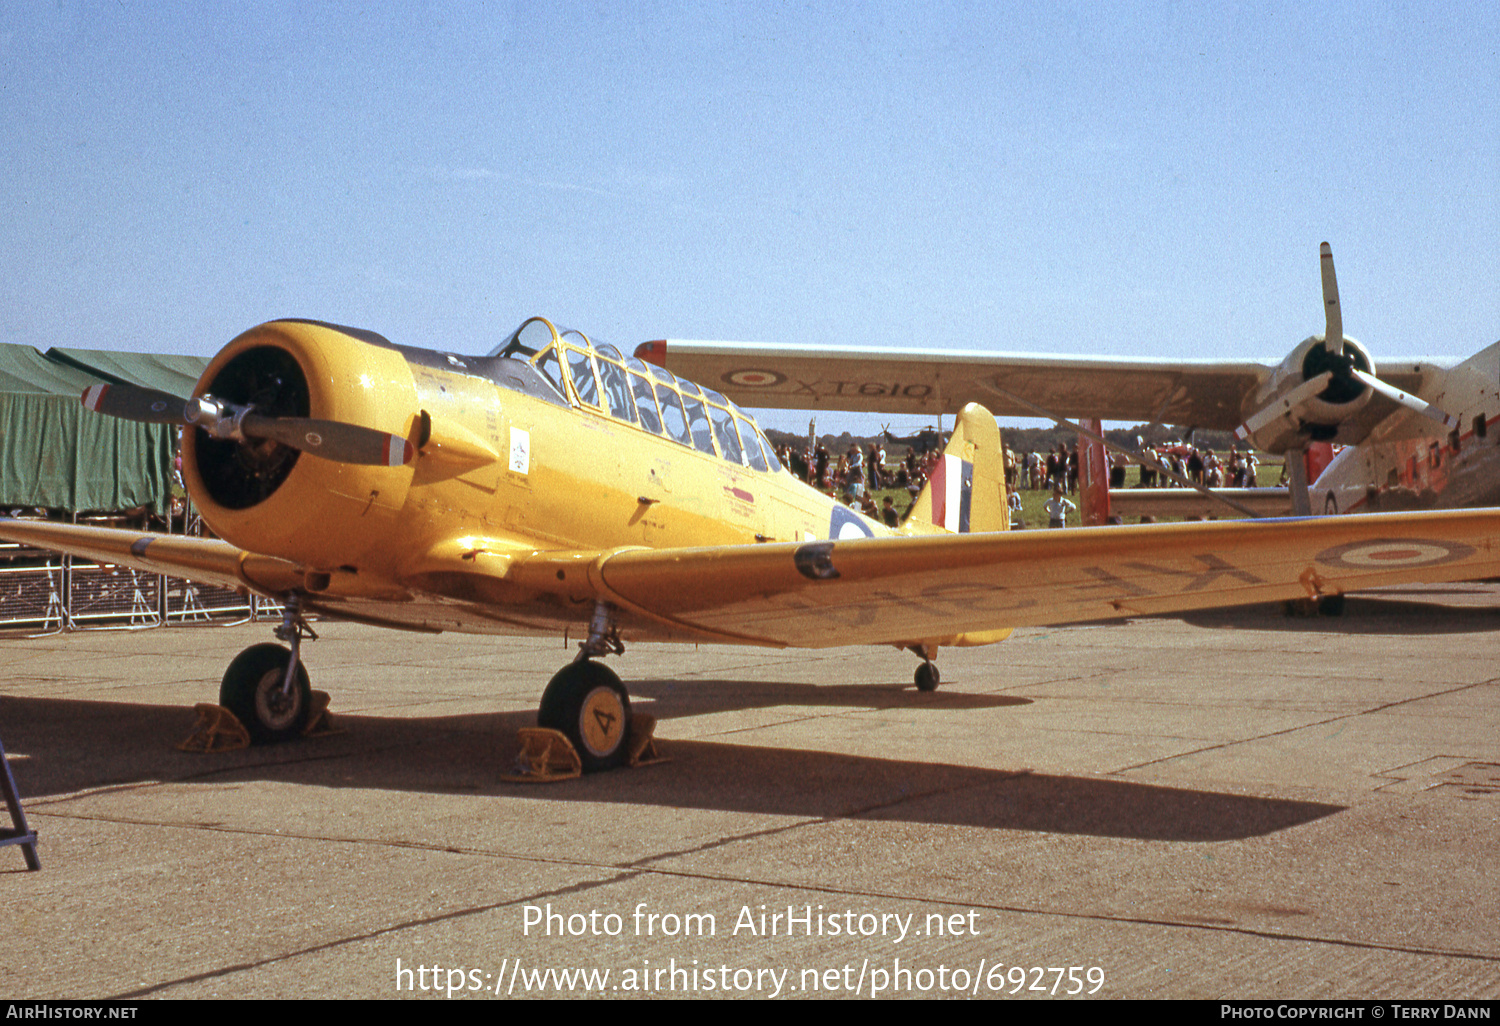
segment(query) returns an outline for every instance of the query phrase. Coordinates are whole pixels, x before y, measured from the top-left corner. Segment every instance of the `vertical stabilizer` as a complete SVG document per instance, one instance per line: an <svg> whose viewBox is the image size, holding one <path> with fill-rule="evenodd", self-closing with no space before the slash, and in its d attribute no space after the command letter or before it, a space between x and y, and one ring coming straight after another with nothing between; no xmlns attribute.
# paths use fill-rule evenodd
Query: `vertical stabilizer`
<svg viewBox="0 0 1500 1026"><path fill-rule="evenodd" d="M994 532L1008 529L1010 521L999 432L994 418L987 409L977 404L968 404L957 415L955 429L940 459L934 464L927 483L915 501L906 522L907 529L915 531L948 531L956 533Z"/></svg>

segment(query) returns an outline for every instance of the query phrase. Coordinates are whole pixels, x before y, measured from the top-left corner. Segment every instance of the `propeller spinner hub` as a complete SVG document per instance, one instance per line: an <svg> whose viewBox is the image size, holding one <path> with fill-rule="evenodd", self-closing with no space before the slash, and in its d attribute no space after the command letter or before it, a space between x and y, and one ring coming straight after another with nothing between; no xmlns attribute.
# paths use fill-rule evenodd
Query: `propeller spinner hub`
<svg viewBox="0 0 1500 1026"><path fill-rule="evenodd" d="M1361 345L1346 337L1337 352L1329 352L1322 343L1307 347L1302 361L1301 370L1303 381L1310 380L1326 372L1331 372L1333 376L1328 385L1317 397L1324 402L1337 406L1353 402L1367 391L1367 386L1352 372L1357 371L1374 375L1373 361Z"/></svg>
<svg viewBox="0 0 1500 1026"><path fill-rule="evenodd" d="M300 454L295 448L256 438L246 445L241 426L252 405L262 415L307 418L311 404L306 377L292 354L277 346L257 346L245 349L223 366L209 383L208 393L188 404L184 417L200 431L195 448L198 471L214 502L230 509L244 509L257 505L276 491L295 465Z"/></svg>

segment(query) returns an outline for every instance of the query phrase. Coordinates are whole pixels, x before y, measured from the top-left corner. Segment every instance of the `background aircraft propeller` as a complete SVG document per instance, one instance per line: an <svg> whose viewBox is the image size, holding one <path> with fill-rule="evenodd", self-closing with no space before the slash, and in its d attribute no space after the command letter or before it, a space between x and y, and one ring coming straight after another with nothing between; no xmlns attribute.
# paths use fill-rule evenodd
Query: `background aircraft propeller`
<svg viewBox="0 0 1500 1026"><path fill-rule="evenodd" d="M1329 243L1323 242L1320 246L1320 263L1323 299L1325 307L1325 326L1324 348L1330 357L1342 357L1344 350L1344 339L1335 270Z"/></svg>
<svg viewBox="0 0 1500 1026"><path fill-rule="evenodd" d="M1425 416L1442 425L1445 429L1450 431L1458 426L1459 418L1449 414L1437 407L1391 385L1368 373L1353 368L1351 375L1365 384L1374 391L1411 410Z"/></svg>
<svg viewBox="0 0 1500 1026"><path fill-rule="evenodd" d="M1367 389L1382 396L1451 430L1459 424L1458 419L1445 411L1383 381L1369 371L1367 358L1345 343L1336 275L1330 245L1324 241L1320 246L1321 283L1325 314L1325 331L1322 346L1312 350L1302 368L1308 378L1247 418L1235 434L1248 440L1278 418L1285 417L1294 427L1301 421L1305 406L1315 398L1339 404L1351 402Z"/></svg>
<svg viewBox="0 0 1500 1026"><path fill-rule="evenodd" d="M125 384L94 385L82 394L83 406L100 413L132 421L199 427L215 438L231 440L264 439L337 462L362 465L399 466L410 463L416 451L405 437L366 427L321 419L262 415L252 406L241 406L206 396L189 400L149 388Z"/></svg>

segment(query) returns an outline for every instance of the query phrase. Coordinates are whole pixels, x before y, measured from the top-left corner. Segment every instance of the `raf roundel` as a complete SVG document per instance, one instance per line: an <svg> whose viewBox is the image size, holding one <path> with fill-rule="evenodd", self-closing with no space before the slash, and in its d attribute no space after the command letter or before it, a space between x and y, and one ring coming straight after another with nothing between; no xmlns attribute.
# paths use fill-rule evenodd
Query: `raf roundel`
<svg viewBox="0 0 1500 1026"><path fill-rule="evenodd" d="M722 375L722 379L726 384L747 388L769 388L778 386L787 380L786 375L775 371L762 369L741 369L728 372Z"/></svg>
<svg viewBox="0 0 1500 1026"><path fill-rule="evenodd" d="M1326 550L1317 556L1317 562L1328 566L1364 569L1389 568L1406 568L1441 564L1465 558L1473 554L1473 548L1461 543L1429 539L1377 539L1346 544Z"/></svg>

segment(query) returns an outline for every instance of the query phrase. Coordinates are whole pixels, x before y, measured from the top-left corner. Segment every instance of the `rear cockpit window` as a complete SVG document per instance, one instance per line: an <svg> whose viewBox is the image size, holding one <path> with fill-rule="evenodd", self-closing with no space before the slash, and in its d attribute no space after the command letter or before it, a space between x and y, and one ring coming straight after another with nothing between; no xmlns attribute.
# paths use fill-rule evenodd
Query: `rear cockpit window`
<svg viewBox="0 0 1500 1026"><path fill-rule="evenodd" d="M781 472L784 468L777 455L775 448L767 437L756 428L756 433L760 440L770 471Z"/></svg>
<svg viewBox="0 0 1500 1026"><path fill-rule="evenodd" d="M721 455L731 463L744 465L740 443L734 426L733 419L728 410L716 405L709 407L713 425L714 435L718 442Z"/></svg>
<svg viewBox="0 0 1500 1026"><path fill-rule="evenodd" d="M632 372L629 376L632 391L641 425L649 431L658 434L664 432L652 385L645 377Z"/></svg>
<svg viewBox="0 0 1500 1026"><path fill-rule="evenodd" d="M710 455L714 455L714 445L710 426L704 403L696 397L684 395L684 405L688 414L690 429L695 447L699 450Z"/></svg>
<svg viewBox="0 0 1500 1026"><path fill-rule="evenodd" d="M767 460L761 449L760 441L752 425L743 419L735 418L735 423L746 460L752 469L763 471L768 469Z"/></svg>
<svg viewBox="0 0 1500 1026"><path fill-rule="evenodd" d="M655 390L667 434L684 445L692 444L681 399L677 392L666 384L658 384Z"/></svg>
<svg viewBox="0 0 1500 1026"><path fill-rule="evenodd" d="M609 411L611 415L623 421L634 423L636 419L634 404L624 368L618 360L618 353L613 347L601 346L596 349L596 363L598 367L604 392L609 404ZM614 354L617 359L609 359L608 354Z"/></svg>
<svg viewBox="0 0 1500 1026"><path fill-rule="evenodd" d="M628 371L628 379L640 424L647 430L657 434L662 434L663 428L652 385L650 381L644 363L633 357L626 357L625 364Z"/></svg>

